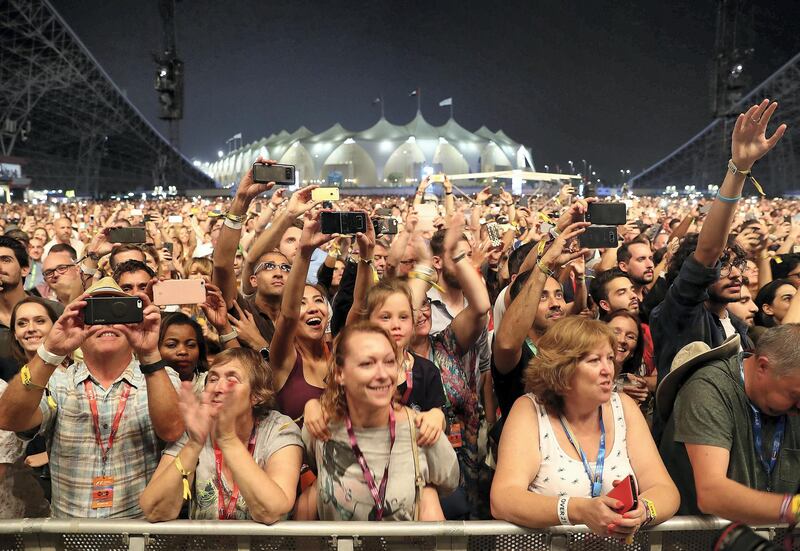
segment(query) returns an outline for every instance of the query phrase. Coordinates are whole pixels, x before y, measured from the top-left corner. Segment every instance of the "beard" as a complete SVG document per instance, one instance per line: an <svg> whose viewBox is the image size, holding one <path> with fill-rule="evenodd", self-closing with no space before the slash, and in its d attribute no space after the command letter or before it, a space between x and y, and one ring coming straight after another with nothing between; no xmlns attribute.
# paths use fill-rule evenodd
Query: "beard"
<svg viewBox="0 0 800 551"><path fill-rule="evenodd" d="M719 304L728 304L736 302L740 300L741 296L737 297L733 296L724 296L719 294L715 291L710 288L709 287L708 292L710 301Z"/></svg>
<svg viewBox="0 0 800 551"><path fill-rule="evenodd" d="M449 289L461 289L459 280L454 273L446 269L443 269L441 275L443 280Z"/></svg>
<svg viewBox="0 0 800 551"><path fill-rule="evenodd" d="M16 281L5 281L0 278L0 294L7 293L15 290L19 287L21 283L21 279L17 279Z"/></svg>
<svg viewBox="0 0 800 551"><path fill-rule="evenodd" d="M639 286L643 286L651 283L653 279L654 275L652 272L646 275L650 276L647 278L645 278L643 273L643 276L635 276L628 271L628 277L635 285Z"/></svg>

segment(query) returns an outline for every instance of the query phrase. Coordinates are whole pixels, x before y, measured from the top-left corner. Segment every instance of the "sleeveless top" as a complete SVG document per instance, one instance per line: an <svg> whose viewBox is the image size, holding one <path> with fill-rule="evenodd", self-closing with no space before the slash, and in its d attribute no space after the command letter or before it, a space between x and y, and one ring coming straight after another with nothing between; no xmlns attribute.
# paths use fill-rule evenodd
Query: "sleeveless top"
<svg viewBox="0 0 800 551"><path fill-rule="evenodd" d="M545 408L539 404L533 393L524 395L531 400L537 413L539 429L539 444L541 459L539 471L529 486L529 491L549 496L591 497L591 489L590 482L582 462L567 455L557 441L550 418L547 414ZM634 472L628 458L625 420L621 401L616 391L611 398L615 434L613 442L607 439L601 494L606 495L613 487L613 481L622 479ZM590 461L589 466L594 471L595 463Z"/></svg>
<svg viewBox="0 0 800 551"><path fill-rule="evenodd" d="M302 428L302 419L300 419L304 412L304 408L307 402L312 399L320 399L324 389L310 384L304 378L302 355L298 352L296 355L296 361L285 383L276 395L277 410L292 419L297 421L298 425Z"/></svg>

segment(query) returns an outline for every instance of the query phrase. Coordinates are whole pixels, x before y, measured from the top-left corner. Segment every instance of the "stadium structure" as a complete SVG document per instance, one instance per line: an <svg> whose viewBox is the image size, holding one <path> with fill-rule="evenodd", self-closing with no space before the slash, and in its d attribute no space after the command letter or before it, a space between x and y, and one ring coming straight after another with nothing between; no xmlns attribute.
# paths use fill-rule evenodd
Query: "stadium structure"
<svg viewBox="0 0 800 551"><path fill-rule="evenodd" d="M467 131L452 117L443 126L432 126L419 111L411 121L402 125L392 123L382 117L370 128L360 131L349 131L338 123L320 133L314 133L304 127L290 133L285 130L237 148L213 163L202 163L200 168L225 187L233 185L259 156L296 166L298 184L328 184L348 188L404 187L417 183L426 172L456 174L498 172L519 169L534 169L530 150L510 138L501 130L494 133L484 126L474 132Z"/></svg>
<svg viewBox="0 0 800 551"><path fill-rule="evenodd" d="M767 130L769 136L781 122L787 122L789 129L775 148L754 166L753 173L769 196L778 196L800 192L800 140L796 130L800 125L800 54L797 54L773 74L734 104L726 116L717 117L699 133L666 157L630 180L631 187L642 193L670 190L680 192L687 188L704 192L711 186L719 185L731 153L731 136L737 115L766 98L779 102L779 107ZM745 187L745 193L756 194L753 187Z"/></svg>
<svg viewBox="0 0 800 551"><path fill-rule="evenodd" d="M4 171L0 178L18 186L28 185L38 189L73 188L77 196L95 196L123 191L152 190L159 186L179 190L214 187L213 181L176 150L127 98L47 0L3 0L0 4L0 162Z"/></svg>

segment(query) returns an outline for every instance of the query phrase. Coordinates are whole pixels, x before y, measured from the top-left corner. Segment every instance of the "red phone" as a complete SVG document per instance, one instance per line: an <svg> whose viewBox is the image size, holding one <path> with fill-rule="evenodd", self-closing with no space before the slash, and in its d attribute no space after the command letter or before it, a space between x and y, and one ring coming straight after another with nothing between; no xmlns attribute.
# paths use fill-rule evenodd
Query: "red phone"
<svg viewBox="0 0 800 551"><path fill-rule="evenodd" d="M628 475L626 478L610 491L606 494L624 504L623 507L617 510L618 513L623 514L638 507L638 490L635 479L633 475Z"/></svg>

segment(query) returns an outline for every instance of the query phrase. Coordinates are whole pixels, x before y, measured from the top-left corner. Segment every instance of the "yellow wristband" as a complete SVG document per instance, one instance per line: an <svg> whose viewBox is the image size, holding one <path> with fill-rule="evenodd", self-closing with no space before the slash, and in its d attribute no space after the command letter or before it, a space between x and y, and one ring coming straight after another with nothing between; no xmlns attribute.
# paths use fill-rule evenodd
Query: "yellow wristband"
<svg viewBox="0 0 800 551"><path fill-rule="evenodd" d="M185 471L180 459L177 455L174 462L174 463L178 472L182 475L183 489L183 499L186 500L191 499L191 494L188 476L193 473Z"/></svg>
<svg viewBox="0 0 800 551"><path fill-rule="evenodd" d="M27 364L26 364L21 367L20 372L20 377L22 384L26 387L32 387L44 390L46 389L46 386L38 385L32 381L31 374Z"/></svg>

